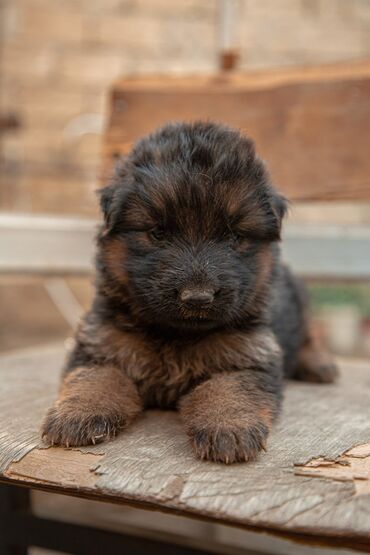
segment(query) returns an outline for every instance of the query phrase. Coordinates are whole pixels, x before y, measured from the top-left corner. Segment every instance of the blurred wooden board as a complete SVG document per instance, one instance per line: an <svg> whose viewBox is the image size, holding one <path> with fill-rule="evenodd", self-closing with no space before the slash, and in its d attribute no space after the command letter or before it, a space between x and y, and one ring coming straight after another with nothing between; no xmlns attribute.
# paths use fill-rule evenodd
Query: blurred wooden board
<svg viewBox="0 0 370 555"><path fill-rule="evenodd" d="M370 362L341 362L341 380L335 386L288 383L283 413L268 442L268 451L254 463L225 466L196 460L176 412L149 411L114 441L91 447L78 449L45 448L38 436L40 420L56 394L59 374L64 354L60 346L45 348L0 357L1 384L0 393L0 479L4 482L29 486L34 488L172 512L234 525L249 529L272 532L300 540L322 542L327 545L340 545L370 551L370 475L366 474L370 455ZM353 464L353 456L360 460L361 477ZM340 465L340 480L335 476ZM361 447L346 454L355 446Z"/></svg>
<svg viewBox="0 0 370 555"><path fill-rule="evenodd" d="M97 220L70 218L57 218L2 214L0 218L0 273L13 274L17 273L36 274L91 274L93 268L95 236L99 225ZM343 225L291 224L287 223L283 229L282 251L284 260L301 276L310 278L363 280L370 278L370 257L363 254L370 252L370 227L362 225ZM327 203L323 210L328 212Z"/></svg>
<svg viewBox="0 0 370 555"><path fill-rule="evenodd" d="M11 278L6 281L0 275L0 351L12 350L42 343L55 341L65 337L71 332L67 323L55 306L49 296L41 279L29 281Z"/></svg>
<svg viewBox="0 0 370 555"><path fill-rule="evenodd" d="M370 199L370 159L368 146L370 142L370 60L360 62L239 74L183 77L152 77L120 80L112 87L109 118L104 147L103 181L109 178L116 157L125 154L139 137L170 121L209 119L223 122L238 128L255 139L258 151L267 162L274 182L291 200L355 200Z"/></svg>

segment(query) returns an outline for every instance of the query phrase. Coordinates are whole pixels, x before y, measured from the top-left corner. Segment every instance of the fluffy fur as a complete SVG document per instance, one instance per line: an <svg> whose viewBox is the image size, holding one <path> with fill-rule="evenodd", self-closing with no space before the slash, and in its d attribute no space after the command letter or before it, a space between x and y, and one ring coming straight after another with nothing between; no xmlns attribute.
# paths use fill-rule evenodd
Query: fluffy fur
<svg viewBox="0 0 370 555"><path fill-rule="evenodd" d="M331 360L317 349L308 330L305 295L302 286L280 261L279 244L281 227L288 203L271 184L266 168L256 154L253 142L236 131L217 124L199 122L192 124L170 124L138 142L128 157L121 162L111 183L100 192L104 223L97 237L96 294L92 306L77 331L75 348L66 364L59 397L43 421L42 434L51 444L84 445L111 437L128 425L146 407L178 408L197 456L226 463L251 460L265 447L267 437L281 405L283 376L329 382L335 378L335 368Z"/></svg>

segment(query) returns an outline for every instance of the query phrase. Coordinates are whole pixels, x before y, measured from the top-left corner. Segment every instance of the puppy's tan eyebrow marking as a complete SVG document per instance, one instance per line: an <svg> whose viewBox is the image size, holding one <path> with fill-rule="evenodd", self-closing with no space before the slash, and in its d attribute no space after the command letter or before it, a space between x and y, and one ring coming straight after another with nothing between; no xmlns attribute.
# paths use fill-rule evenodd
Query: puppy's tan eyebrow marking
<svg viewBox="0 0 370 555"><path fill-rule="evenodd" d="M255 210L249 214L244 216L239 220L235 226L235 229L242 233L248 234L251 236L257 236L263 234L264 230L264 216L261 210Z"/></svg>
<svg viewBox="0 0 370 555"><path fill-rule="evenodd" d="M232 189L227 189L223 191L225 196L225 208L228 226L230 222L233 230L238 230L243 233L247 234L256 235L263 233L265 222L265 213L263 208L259 203L252 195L248 195L248 191L243 190L243 184L239 184L241 185Z"/></svg>
<svg viewBox="0 0 370 555"><path fill-rule="evenodd" d="M260 207L256 202L255 196L246 183L242 181L234 182L231 187L229 182L221 185L219 193L228 214L231 218L236 217L240 218L243 215L248 218L250 214L253 210L260 209Z"/></svg>
<svg viewBox="0 0 370 555"><path fill-rule="evenodd" d="M125 227L135 230L140 230L149 229L155 226L157 222L145 208L145 207L139 204L137 206L133 206L128 209L126 214L125 221Z"/></svg>

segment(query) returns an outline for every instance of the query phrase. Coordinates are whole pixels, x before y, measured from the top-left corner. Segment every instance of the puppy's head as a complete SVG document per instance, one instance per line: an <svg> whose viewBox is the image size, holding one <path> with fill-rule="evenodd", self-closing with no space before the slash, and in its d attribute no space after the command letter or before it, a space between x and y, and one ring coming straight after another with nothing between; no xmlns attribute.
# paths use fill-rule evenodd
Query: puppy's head
<svg viewBox="0 0 370 555"><path fill-rule="evenodd" d="M216 124L199 122L192 124L172 124L139 141L118 170L113 182L101 192L101 202L105 223L99 237L98 268L103 291L109 296L121 296L130 311L141 323L181 330L205 330L234 325L258 313L262 298L266 293L273 266L273 245L280 237L281 221L286 209L286 201L271 187L264 165L255 153L253 142L236 131Z"/></svg>

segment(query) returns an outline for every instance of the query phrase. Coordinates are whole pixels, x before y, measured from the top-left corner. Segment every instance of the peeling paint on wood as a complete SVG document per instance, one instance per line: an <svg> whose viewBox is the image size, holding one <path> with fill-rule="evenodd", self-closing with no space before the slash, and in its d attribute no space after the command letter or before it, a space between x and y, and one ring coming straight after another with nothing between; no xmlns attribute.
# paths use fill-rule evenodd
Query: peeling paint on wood
<svg viewBox="0 0 370 555"><path fill-rule="evenodd" d="M78 449L45 448L39 437L39 427L42 416L56 396L60 369L64 354L61 349L55 348L0 358L2 378L0 394L0 479L34 487L109 501L134 504L231 523L238 526L272 530L287 534L306 534L334 539L339 536L370 546L370 496L368 492L368 459L370 455L370 363L351 361L341 363L341 378L336 385L320 385L292 382L287 385L283 413L268 442L268 451L255 462L226 466L195 459L178 415L172 412L151 411L144 414L134 425L111 442ZM344 476L349 479L333 479L333 474Z"/></svg>
<svg viewBox="0 0 370 555"><path fill-rule="evenodd" d="M97 475L92 469L98 460L104 454L83 453L78 450L70 450L51 447L47 449L34 449L24 456L20 461L12 463L4 473L4 476L10 479L15 480L29 481L35 483L60 485L62 482L65 487L88 488L94 488L97 481Z"/></svg>
<svg viewBox="0 0 370 555"><path fill-rule="evenodd" d="M351 482L354 487L354 495L361 495L370 494L370 443L366 443L349 450L341 456L334 460L327 460L321 457L310 461L304 465L296 465L295 472L296 475L317 477L346 482Z"/></svg>

